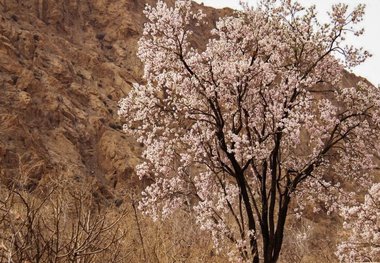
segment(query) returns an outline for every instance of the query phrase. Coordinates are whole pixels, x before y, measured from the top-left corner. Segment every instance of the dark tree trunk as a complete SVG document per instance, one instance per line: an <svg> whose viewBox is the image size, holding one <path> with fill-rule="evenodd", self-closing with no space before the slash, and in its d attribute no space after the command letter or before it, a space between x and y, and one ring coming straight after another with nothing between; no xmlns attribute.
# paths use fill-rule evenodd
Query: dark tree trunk
<svg viewBox="0 0 380 263"><path fill-rule="evenodd" d="M238 169L237 178L237 179L241 193L242 198L244 203L247 215L248 220L248 224L249 230L253 230L256 234L256 227L253 210L251 204L248 193L246 183L244 176L244 174L241 170L240 167L235 167ZM251 252L253 256L253 263L259 263L259 256L257 242L255 237L251 237L250 242Z"/></svg>

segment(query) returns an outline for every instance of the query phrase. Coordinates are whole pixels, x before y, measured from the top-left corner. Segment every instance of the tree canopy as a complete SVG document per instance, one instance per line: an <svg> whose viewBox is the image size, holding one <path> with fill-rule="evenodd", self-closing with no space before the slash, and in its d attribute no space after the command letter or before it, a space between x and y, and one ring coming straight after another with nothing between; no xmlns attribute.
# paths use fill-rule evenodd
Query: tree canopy
<svg viewBox="0 0 380 263"><path fill-rule="evenodd" d="M165 218L178 208L186 208L193 212L200 227L211 232L216 249L222 250L232 243L236 249L228 252L232 261L257 262L276 262L280 255L288 212L296 206L299 213L308 204L331 213L350 204L356 192L369 188L373 181L373 154L379 153L380 95L376 88L363 82L354 87L345 87L340 83L345 67L353 67L363 62L369 56L368 52L346 45L344 41L347 34L361 35L364 31L356 26L364 15L364 5L359 5L351 10L344 4L334 5L329 13L330 23L318 22L314 6L306 8L291 0L264 0L256 7L244 6L244 11L236 11L233 16L222 17L217 22L205 49L198 49L190 44L193 27L202 25L203 12L192 8L191 1L179 0L172 7L159 0L155 7L147 6L145 13L148 20L139 44L138 54L144 65L145 84L135 84L127 97L121 100L119 114L125 118L124 130L144 144L143 161L136 169L141 178L148 177L154 182L144 190L140 208L154 218Z"/></svg>

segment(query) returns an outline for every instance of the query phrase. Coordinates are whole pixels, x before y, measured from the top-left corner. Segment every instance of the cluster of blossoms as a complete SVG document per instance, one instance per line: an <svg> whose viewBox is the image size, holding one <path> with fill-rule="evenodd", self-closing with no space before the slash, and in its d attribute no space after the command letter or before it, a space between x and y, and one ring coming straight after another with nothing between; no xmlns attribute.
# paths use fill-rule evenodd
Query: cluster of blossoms
<svg viewBox="0 0 380 263"><path fill-rule="evenodd" d="M340 81L345 67L359 64L368 57L368 52L342 45L348 31L360 36L362 29L355 29L355 25L362 20L363 10L362 4L350 12L346 5L335 5L330 13L331 23L321 25L316 18L315 7L306 8L290 0L265 0L256 9L245 6L244 10L229 17L220 18L205 49L199 50L191 45L191 35L195 25L200 25L204 16L201 11L193 12L190 0L178 0L172 7L159 0L155 7L148 6L145 11L148 21L145 25L144 34L140 41L138 54L144 65L145 85L135 84L128 96L120 101L119 114L125 118L124 130L144 144L143 162L137 168L138 176L150 178L153 183L145 189L139 208L156 219L163 218L182 206L193 211L201 228L211 232L217 249L232 242L236 250L232 257L236 259L270 262L277 261L281 249L286 219L291 200L295 199L302 206L311 203L317 206L325 205L330 212L350 203L352 193L347 189L368 189L372 182L373 154L380 151L376 143L380 138L380 95L377 89L364 83L355 88L341 86Z"/></svg>
<svg viewBox="0 0 380 263"><path fill-rule="evenodd" d="M364 202L358 205L343 209L343 215L345 220L344 227L350 231L350 235L347 240L343 242L338 246L337 255L341 262L375 262L380 261L380 183L376 183L370 188L369 192L365 196Z"/></svg>

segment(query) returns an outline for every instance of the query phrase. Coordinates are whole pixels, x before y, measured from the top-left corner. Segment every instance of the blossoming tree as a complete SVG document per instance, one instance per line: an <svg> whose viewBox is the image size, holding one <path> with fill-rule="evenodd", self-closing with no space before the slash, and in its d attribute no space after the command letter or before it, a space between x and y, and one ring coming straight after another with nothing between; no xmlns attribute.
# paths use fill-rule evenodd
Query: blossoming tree
<svg viewBox="0 0 380 263"><path fill-rule="evenodd" d="M144 144L143 161L137 168L138 176L150 178L154 182L144 190L140 208L155 219L168 217L174 210L184 207L192 211L201 228L211 232L216 249L222 250L232 244L236 248L228 253L232 261L276 262L280 254L288 213L297 204L303 208L306 204L325 205L329 213L352 200L352 190L368 189L372 180L370 171L373 167L372 154L378 150L377 143L380 133L376 132L380 125L380 97L377 89L362 82L358 87L343 87L339 83L345 66L351 67L361 63L368 57L368 53L344 44L344 39L349 32L359 36L363 31L355 27L362 19L365 7L361 5L350 11L346 5L339 4L332 7L330 23L320 24L316 18L315 7L306 8L290 0L265 0L255 8L244 6L244 10L218 20L206 47L200 50L191 45L191 35L194 27L201 24L204 16L201 11L193 11L190 0L178 0L172 7L159 0L155 7L147 6L145 13L148 19L139 46L138 54L144 65L145 84L135 84L128 96L120 101L119 114L127 119L123 129Z"/></svg>

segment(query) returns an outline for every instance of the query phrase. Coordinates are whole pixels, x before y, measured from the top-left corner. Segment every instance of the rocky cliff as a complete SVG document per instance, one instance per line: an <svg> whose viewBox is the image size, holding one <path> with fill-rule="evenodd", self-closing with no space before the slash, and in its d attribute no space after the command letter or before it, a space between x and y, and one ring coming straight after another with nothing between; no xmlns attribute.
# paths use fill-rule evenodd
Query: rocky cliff
<svg viewBox="0 0 380 263"><path fill-rule="evenodd" d="M129 90L133 82L140 81L141 65L136 56L137 44L144 22L143 10L145 3L153 4L153 0L146 1L128 0L96 0L92 1L66 0L53 1L49 0L0 0L0 7L0 155L0 178L6 185L16 181L22 187L31 191L39 184L50 177L62 176L80 180L86 177L96 177L97 187L105 188L116 187L133 176L133 168L138 157L139 147L132 138L127 138L121 131L121 124L117 115L117 103ZM203 7L207 11L211 26L218 15L229 10L219 11ZM202 37L209 29L205 28L203 32L198 32L194 37L195 44L204 42Z"/></svg>

